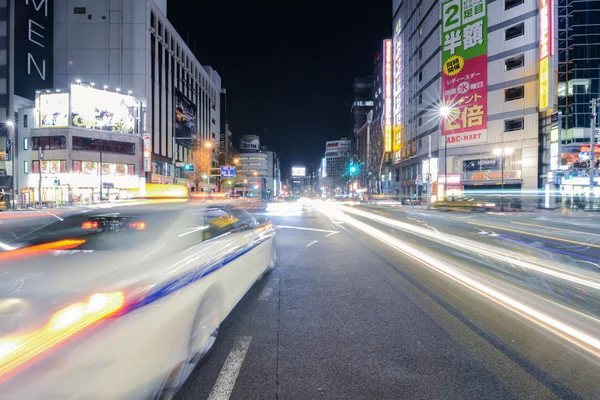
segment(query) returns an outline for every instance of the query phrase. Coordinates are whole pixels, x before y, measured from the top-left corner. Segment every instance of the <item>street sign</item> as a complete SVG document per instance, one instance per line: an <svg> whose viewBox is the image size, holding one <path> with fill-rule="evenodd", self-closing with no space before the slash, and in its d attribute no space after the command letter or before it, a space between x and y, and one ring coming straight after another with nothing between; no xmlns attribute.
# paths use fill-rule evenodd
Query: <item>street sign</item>
<svg viewBox="0 0 600 400"><path fill-rule="evenodd" d="M220 169L221 174L221 178L227 179L228 178L235 178L236 176L236 170L235 166L221 166Z"/></svg>
<svg viewBox="0 0 600 400"><path fill-rule="evenodd" d="M176 162L176 167L183 167L185 166L185 162Z"/></svg>

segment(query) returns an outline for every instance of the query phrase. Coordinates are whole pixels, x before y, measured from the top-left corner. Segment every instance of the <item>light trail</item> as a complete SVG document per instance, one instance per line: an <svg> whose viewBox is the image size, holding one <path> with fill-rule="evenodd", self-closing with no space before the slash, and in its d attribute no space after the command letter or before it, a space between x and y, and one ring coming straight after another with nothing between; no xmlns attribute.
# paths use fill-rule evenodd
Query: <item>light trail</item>
<svg viewBox="0 0 600 400"><path fill-rule="evenodd" d="M363 211L352 208L340 206L340 210L348 213L358 215L363 217L422 237L445 245L454 248L462 249L470 253L478 253L505 263L512 264L528 270L538 272L542 274L594 289L600 291L600 277L596 274L585 274L581 271L573 271L564 266L556 264L552 265L538 265L539 261L535 263L517 258L513 256L507 255L505 249L499 249L454 235L443 233L435 233L429 229L411 224L402 222Z"/></svg>
<svg viewBox="0 0 600 400"><path fill-rule="evenodd" d="M323 207L319 210L331 218L346 223L397 250L406 256L468 288L530 321L552 332L558 336L574 344L597 357L600 357L600 340L551 316L545 314L475 279L460 271L454 266L412 246L390 235L354 218L344 214L341 210L327 207Z"/></svg>

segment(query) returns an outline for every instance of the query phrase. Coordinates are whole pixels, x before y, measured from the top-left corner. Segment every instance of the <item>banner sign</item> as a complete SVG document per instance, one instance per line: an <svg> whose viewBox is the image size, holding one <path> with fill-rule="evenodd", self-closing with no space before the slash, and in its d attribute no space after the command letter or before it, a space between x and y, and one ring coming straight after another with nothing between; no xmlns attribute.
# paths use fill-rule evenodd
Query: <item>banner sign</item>
<svg viewBox="0 0 600 400"><path fill-rule="evenodd" d="M78 128L85 128L106 131L116 133L124 133L131 134L135 133L135 111L137 104L134 97L77 85L71 85L71 125Z"/></svg>
<svg viewBox="0 0 600 400"><path fill-rule="evenodd" d="M151 140L150 133L144 133L143 138L143 163L144 171L147 172L151 172L152 170L151 153Z"/></svg>
<svg viewBox="0 0 600 400"><path fill-rule="evenodd" d="M539 54L539 112L544 111L551 107L551 102L553 84L552 71L552 65L551 61L554 54L554 32L553 9L554 5L552 0L540 0L539 5L539 9L540 21L539 25L540 29Z"/></svg>
<svg viewBox="0 0 600 400"><path fill-rule="evenodd" d="M442 131L448 146L465 146L486 141L487 114L487 2L483 0L447 0L442 5L442 100L444 105L450 108L450 114L443 120Z"/></svg>
<svg viewBox="0 0 600 400"><path fill-rule="evenodd" d="M486 170L495 170L500 169L501 166L498 158L490 158L488 159L481 159L467 160L463 161L463 171L468 172Z"/></svg>
<svg viewBox="0 0 600 400"><path fill-rule="evenodd" d="M175 92L175 130L176 138L191 138L195 136L197 132L197 109L193 102L186 97L183 93L176 89Z"/></svg>
<svg viewBox="0 0 600 400"><path fill-rule="evenodd" d="M389 38L383 41L384 48L383 59L383 83L384 107L383 116L384 138L384 152L392 152L392 76L392 42Z"/></svg>

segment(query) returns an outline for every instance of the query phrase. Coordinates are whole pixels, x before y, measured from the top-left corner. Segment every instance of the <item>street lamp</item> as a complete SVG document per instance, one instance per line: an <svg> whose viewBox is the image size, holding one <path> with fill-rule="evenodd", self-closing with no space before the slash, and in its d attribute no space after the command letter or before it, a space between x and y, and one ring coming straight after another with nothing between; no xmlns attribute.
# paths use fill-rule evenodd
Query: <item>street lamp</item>
<svg viewBox="0 0 600 400"><path fill-rule="evenodd" d="M241 162L240 161L238 158L235 158L233 161L234 164L237 165Z"/></svg>
<svg viewBox="0 0 600 400"><path fill-rule="evenodd" d="M253 176L258 176L258 172L256 171L254 171L253 174Z"/></svg>
<svg viewBox="0 0 600 400"><path fill-rule="evenodd" d="M511 148L506 147L508 148L496 148L493 150L493 154L498 157L501 157L501 189L502 195L501 210L505 209L504 208L504 173L505 157L507 157L513 154L514 150Z"/></svg>

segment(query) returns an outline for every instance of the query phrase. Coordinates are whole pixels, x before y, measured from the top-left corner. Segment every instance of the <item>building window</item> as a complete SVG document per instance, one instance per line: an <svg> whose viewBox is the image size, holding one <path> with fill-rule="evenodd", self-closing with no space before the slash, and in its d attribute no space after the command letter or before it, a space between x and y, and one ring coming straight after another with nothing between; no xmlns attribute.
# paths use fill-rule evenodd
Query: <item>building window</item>
<svg viewBox="0 0 600 400"><path fill-rule="evenodd" d="M423 49L421 47L419 50L418 56L419 60L422 58L423 53Z"/></svg>
<svg viewBox="0 0 600 400"><path fill-rule="evenodd" d="M512 57L506 58L505 61L505 71L509 71L515 69L520 68L524 66L524 54L519 54L519 55Z"/></svg>
<svg viewBox="0 0 600 400"><path fill-rule="evenodd" d="M66 160L43 160L41 163L41 172L47 174L62 173L66 173ZM32 162L33 173L40 173L40 160L36 160Z"/></svg>
<svg viewBox="0 0 600 400"><path fill-rule="evenodd" d="M504 121L505 125L505 132L508 132L520 130L524 129L524 118L520 117L522 118L512 119L508 119Z"/></svg>
<svg viewBox="0 0 600 400"><path fill-rule="evenodd" d="M418 150L421 150L422 148L422 138L418 140Z"/></svg>
<svg viewBox="0 0 600 400"><path fill-rule="evenodd" d="M24 161L24 173L27 174L28 174L28 161Z"/></svg>
<svg viewBox="0 0 600 400"><path fill-rule="evenodd" d="M423 30L422 26L423 25L419 26L419 36L422 36Z"/></svg>
<svg viewBox="0 0 600 400"><path fill-rule="evenodd" d="M74 14L84 15L88 12L86 12L86 7L74 7Z"/></svg>
<svg viewBox="0 0 600 400"><path fill-rule="evenodd" d="M421 115L418 119L418 125L419 127L422 126L422 117Z"/></svg>
<svg viewBox="0 0 600 400"><path fill-rule="evenodd" d="M420 3L419 6L419 15L423 14L422 13L422 3Z"/></svg>
<svg viewBox="0 0 600 400"><path fill-rule="evenodd" d="M524 35L524 23L520 23L520 24L515 25L506 29L505 32L505 40L510 40L517 37Z"/></svg>
<svg viewBox="0 0 600 400"><path fill-rule="evenodd" d="M23 127L26 128L28 127L28 116L26 113L23 117Z"/></svg>
<svg viewBox="0 0 600 400"><path fill-rule="evenodd" d="M395 170L395 181L398 182L400 181L400 170L401 169L397 168Z"/></svg>
<svg viewBox="0 0 600 400"><path fill-rule="evenodd" d="M32 137L33 143L33 150L37 150L41 147L44 150L53 150L66 149L66 136L52 136L48 137Z"/></svg>
<svg viewBox="0 0 600 400"><path fill-rule="evenodd" d="M520 86L513 87L511 88L505 89L505 100L506 102L518 99L524 98L524 86L522 85Z"/></svg>
<svg viewBox="0 0 600 400"><path fill-rule="evenodd" d="M421 82L423 77L422 71L420 71L419 74L419 82Z"/></svg>
<svg viewBox="0 0 600 400"><path fill-rule="evenodd" d="M24 138L24 142L23 146L24 150L28 150L28 138L26 137Z"/></svg>
<svg viewBox="0 0 600 400"><path fill-rule="evenodd" d="M505 0L505 10L507 10L515 7L519 5L524 4L524 0Z"/></svg>
<svg viewBox="0 0 600 400"><path fill-rule="evenodd" d="M418 104L422 104L423 96L422 92L421 94L420 92L418 99Z"/></svg>

